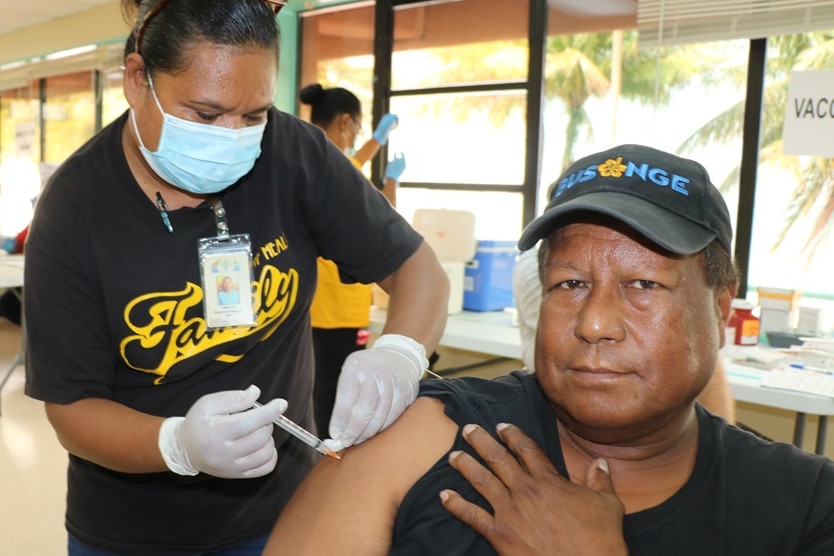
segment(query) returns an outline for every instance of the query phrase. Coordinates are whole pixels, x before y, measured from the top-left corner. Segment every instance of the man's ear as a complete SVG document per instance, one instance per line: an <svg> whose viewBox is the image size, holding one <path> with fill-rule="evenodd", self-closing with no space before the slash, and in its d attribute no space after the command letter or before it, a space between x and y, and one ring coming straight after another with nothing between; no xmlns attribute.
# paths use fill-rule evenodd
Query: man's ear
<svg viewBox="0 0 834 556"><path fill-rule="evenodd" d="M125 67L123 79L123 85L125 98L131 107L135 107L141 98L148 86L148 84L144 62L141 55L134 53L130 53L125 60Z"/></svg>
<svg viewBox="0 0 834 556"><path fill-rule="evenodd" d="M340 132L344 133L353 131L354 127L354 122L350 113L344 112L339 117Z"/></svg>
<svg viewBox="0 0 834 556"><path fill-rule="evenodd" d="M736 297L738 290L738 285L727 286L716 291L716 309L718 313L718 316L722 323L725 326L730 316L732 300Z"/></svg>
<svg viewBox="0 0 834 556"><path fill-rule="evenodd" d="M723 347L725 342L725 336L724 332L731 312L731 304L737 293L738 289L737 284L732 286L723 288L716 291L716 310L718 318L719 329L720 347Z"/></svg>

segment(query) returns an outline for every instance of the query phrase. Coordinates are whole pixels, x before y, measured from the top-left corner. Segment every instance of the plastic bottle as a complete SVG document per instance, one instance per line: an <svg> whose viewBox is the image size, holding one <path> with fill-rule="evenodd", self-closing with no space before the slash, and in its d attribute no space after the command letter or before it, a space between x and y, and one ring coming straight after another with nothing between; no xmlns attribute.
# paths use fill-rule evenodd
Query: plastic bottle
<svg viewBox="0 0 834 556"><path fill-rule="evenodd" d="M755 305L744 299L734 299L731 306L732 310L726 327L735 329L734 343L737 345L750 346L758 344L759 339L760 319L751 313Z"/></svg>

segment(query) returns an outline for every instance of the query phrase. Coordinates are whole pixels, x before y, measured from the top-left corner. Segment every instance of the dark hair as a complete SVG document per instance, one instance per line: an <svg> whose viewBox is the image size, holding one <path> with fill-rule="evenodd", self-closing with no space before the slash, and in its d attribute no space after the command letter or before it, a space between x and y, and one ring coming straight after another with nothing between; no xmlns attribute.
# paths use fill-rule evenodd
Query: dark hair
<svg viewBox="0 0 834 556"><path fill-rule="evenodd" d="M323 128L327 126L338 116L343 113L347 113L357 120L361 117L361 103L356 95L344 88L332 88L326 89L317 83L304 87L299 94L301 102L312 106L311 117L311 123Z"/></svg>
<svg viewBox="0 0 834 556"><path fill-rule="evenodd" d="M701 252L703 257L706 275L707 284L712 287L719 288L736 286L739 282L740 278L740 274L737 266L732 256L718 240L714 240Z"/></svg>
<svg viewBox="0 0 834 556"><path fill-rule="evenodd" d="M244 47L258 47L275 51L277 60L279 50L280 34L275 16L269 6L260 0L121 0L121 8L124 19L133 29L126 42L124 56L137 51L137 35L141 30L141 54L148 72L152 75L157 71L175 73L183 69L188 63L186 56L187 49L197 41L207 41L217 44Z"/></svg>

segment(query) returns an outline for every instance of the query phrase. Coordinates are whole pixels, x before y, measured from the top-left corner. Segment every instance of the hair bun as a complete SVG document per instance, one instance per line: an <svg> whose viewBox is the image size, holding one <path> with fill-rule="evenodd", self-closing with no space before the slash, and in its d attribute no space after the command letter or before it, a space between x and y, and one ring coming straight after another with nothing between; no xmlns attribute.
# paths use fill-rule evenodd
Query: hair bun
<svg viewBox="0 0 834 556"><path fill-rule="evenodd" d="M319 103L324 98L325 90L321 84L316 83L304 87L299 93L299 97L302 103L312 105Z"/></svg>

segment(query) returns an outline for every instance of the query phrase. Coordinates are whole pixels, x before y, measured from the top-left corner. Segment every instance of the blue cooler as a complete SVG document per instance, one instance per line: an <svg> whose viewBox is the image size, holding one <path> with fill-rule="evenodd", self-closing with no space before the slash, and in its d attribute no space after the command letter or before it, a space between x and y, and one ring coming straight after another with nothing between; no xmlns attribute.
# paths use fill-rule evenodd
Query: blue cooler
<svg viewBox="0 0 834 556"><path fill-rule="evenodd" d="M465 270L463 301L463 309L473 311L492 311L514 306L512 287L512 275L515 262L518 253L516 241L512 240L501 241L491 240L482 240L477 243L476 257L467 263Z"/></svg>

